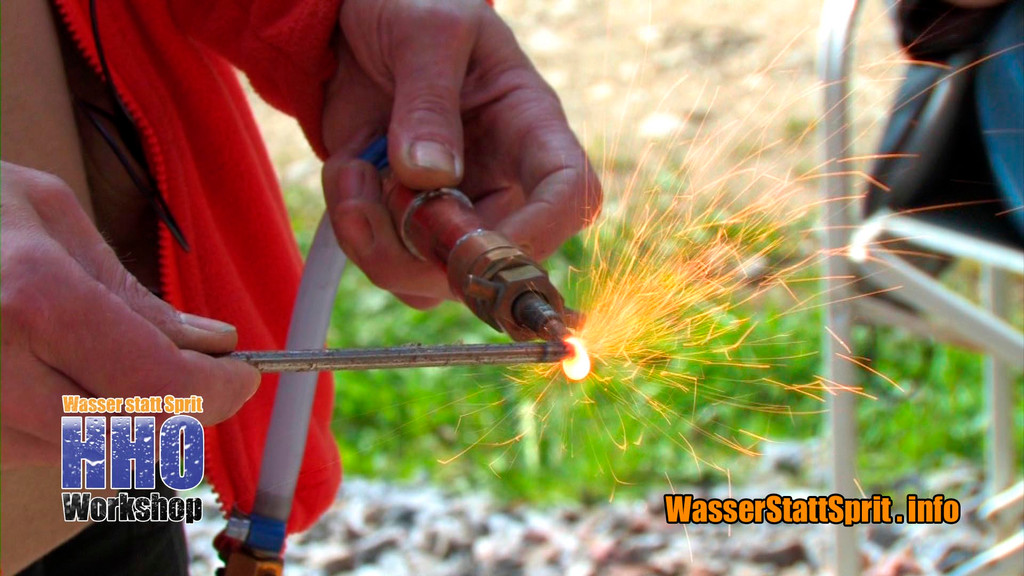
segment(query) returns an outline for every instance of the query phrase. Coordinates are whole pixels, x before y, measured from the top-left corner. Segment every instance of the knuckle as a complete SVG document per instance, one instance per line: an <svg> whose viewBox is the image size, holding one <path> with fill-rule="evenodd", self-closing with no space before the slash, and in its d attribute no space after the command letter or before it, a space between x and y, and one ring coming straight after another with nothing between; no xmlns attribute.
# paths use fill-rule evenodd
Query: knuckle
<svg viewBox="0 0 1024 576"><path fill-rule="evenodd" d="M0 288L0 307L5 332L10 329L17 330L30 330L44 321L49 311L48 295L53 284L53 277L48 273L53 263L48 248L19 242L16 246L4 245L0 262L0 274L4 278Z"/></svg>
<svg viewBox="0 0 1024 576"><path fill-rule="evenodd" d="M129 303L141 303L149 300L154 297L151 292L135 278L136 277L122 267L115 264L110 265L118 269L119 280L119 284L121 291L125 298Z"/></svg>
<svg viewBox="0 0 1024 576"><path fill-rule="evenodd" d="M423 126L424 123L432 121L436 122L439 118L446 121L457 118L458 104L458 94L454 87L439 85L435 85L419 91L414 98L408 105L406 116L410 125L418 128L437 129L429 123Z"/></svg>
<svg viewBox="0 0 1024 576"><path fill-rule="evenodd" d="M569 191L568 195L560 199L548 198L537 198L533 202L548 204L546 208L551 215L562 214L561 218L577 231L594 223L600 214L603 206L603 190L599 179L584 157L580 165L569 165L561 167L557 176L558 181L564 183Z"/></svg>
<svg viewBox="0 0 1024 576"><path fill-rule="evenodd" d="M603 207L604 194L600 180L589 164L589 161L584 171L583 189L582 194L584 224L589 226L599 217Z"/></svg>
<svg viewBox="0 0 1024 576"><path fill-rule="evenodd" d="M372 228L367 219L358 214L348 206L338 205L331 212L332 225L339 244L348 257L358 262L363 259L362 255L371 249L373 244Z"/></svg>
<svg viewBox="0 0 1024 576"><path fill-rule="evenodd" d="M100 258L98 264L99 268L96 272L97 277L106 281L102 282L109 286L111 290L130 305L137 304L148 300L152 295L147 288L140 283L116 258ZM106 244L98 249L107 249Z"/></svg>
<svg viewBox="0 0 1024 576"><path fill-rule="evenodd" d="M38 210L50 213L56 213L66 210L70 203L77 202L73 191L63 180L52 174L41 172L35 172L31 175L32 185L28 186L25 192L26 196L32 205Z"/></svg>
<svg viewBox="0 0 1024 576"><path fill-rule="evenodd" d="M472 32L478 16L479 2L464 1L439 0L422 4L419 8L418 21L431 23L432 27L440 29L444 31L449 41L459 42L465 41Z"/></svg>
<svg viewBox="0 0 1024 576"><path fill-rule="evenodd" d="M559 169L560 173L557 178L560 182L564 182L570 192L566 200L574 225L581 228L591 225L597 218L602 210L604 194L600 180L593 169L584 152L580 150L577 154L568 155L567 162Z"/></svg>

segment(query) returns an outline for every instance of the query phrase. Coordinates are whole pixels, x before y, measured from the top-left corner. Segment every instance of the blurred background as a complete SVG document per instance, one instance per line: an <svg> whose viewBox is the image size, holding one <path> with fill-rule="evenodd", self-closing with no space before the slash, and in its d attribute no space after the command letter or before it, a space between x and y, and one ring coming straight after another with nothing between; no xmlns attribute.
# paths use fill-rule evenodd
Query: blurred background
<svg viewBox="0 0 1024 576"><path fill-rule="evenodd" d="M600 173L610 203L628 188L677 190L692 180L713 178L755 155L761 171L800 176L782 202L811 207L821 195L813 175L822 163L814 133L822 97L814 67L820 3L814 0L643 0L497 0L497 7L545 78L557 90L573 126ZM761 412L722 401L691 414L695 427L754 430L763 438L741 450L700 433L682 434L706 466L681 449L679 439L652 431L642 435L642 447L625 450L581 425L548 432L534 408L535 394L517 382L525 376L501 369L463 368L338 373L334 427L351 491L381 497L395 486L418 486L439 498L484 495L495 509L567 509L590 505L657 505L660 494L692 485L754 496L800 486L819 494L825 488L827 455L821 441L827 416L819 400L779 388L760 387L745 393L745 402L788 408ZM858 483L867 494L944 493L969 499L978 494L986 425L981 355L915 338L897 328L857 326L851 346L874 361L860 383L871 398L859 402L860 442ZM328 341L329 346L375 346L407 343L496 342L505 340L459 305L448 303L428 312L409 310L350 266L344 275ZM902 75L891 19L882 2L871 2L862 18L853 77L855 156L873 151ZM251 101L281 181L299 247L307 250L322 210L319 164L294 122L253 97ZM776 346L815 349L822 338L822 307L812 305L784 315L785 297L769 292L733 311L758 323L758 332L785 336ZM795 552L771 537L763 545L784 557L759 563L746 557L750 573L817 573L823 558L806 542ZM772 364L764 376L781 382L810 382L821 370L821 356L809 354ZM576 238L546 263L558 285L565 285L569 269L586 275L588 244ZM786 225L801 232L787 235L789 258L808 258L820 249L814 211ZM322 552L318 560L304 560L319 573L339 573L374 565L365 555L330 564L333 553ZM946 281L972 299L980 270L969 264L958 264L946 273ZM696 574L701 552L691 544L689 556L664 569L645 564L629 574L678 573L684 563ZM730 366L711 365L700 368L704 382L734 381L739 377ZM1022 325L1022 285L1016 276L1012 294L1012 320ZM1024 442L1024 407L1015 406L1018 468ZM754 194L742 179L724 180L723 193ZM643 561L671 544L653 544L651 549L635 548ZM477 546L471 548L469 573L481 573ZM506 573L540 573L521 562ZM615 537L612 554L622 554L623 539ZM944 548L931 561L933 567L950 553ZM611 568L591 561L591 574ZM1015 392L1020 399L1024 379L1017 377ZM873 560L880 563L896 537ZM811 266L804 278L823 274Z"/></svg>

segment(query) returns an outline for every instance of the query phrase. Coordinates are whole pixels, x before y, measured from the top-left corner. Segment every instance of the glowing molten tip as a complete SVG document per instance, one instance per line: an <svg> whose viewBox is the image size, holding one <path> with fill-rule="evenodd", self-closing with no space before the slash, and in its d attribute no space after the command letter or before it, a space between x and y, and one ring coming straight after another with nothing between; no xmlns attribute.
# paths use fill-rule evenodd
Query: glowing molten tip
<svg viewBox="0 0 1024 576"><path fill-rule="evenodd" d="M562 367L565 374L568 379L574 381L580 381L587 377L591 369L591 362L585 346L578 337L566 337L564 341L572 350L572 354L562 361Z"/></svg>

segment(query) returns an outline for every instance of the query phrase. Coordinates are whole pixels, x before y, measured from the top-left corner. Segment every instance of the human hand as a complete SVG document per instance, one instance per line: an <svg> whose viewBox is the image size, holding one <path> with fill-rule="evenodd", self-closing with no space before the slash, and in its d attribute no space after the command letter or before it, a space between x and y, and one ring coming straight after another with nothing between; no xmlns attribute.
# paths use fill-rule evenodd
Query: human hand
<svg viewBox="0 0 1024 576"><path fill-rule="evenodd" d="M512 33L488 5L478 0L345 0L340 15L339 67L328 89L323 121L324 141L330 155L324 169L324 189L335 233L344 251L376 285L389 290L408 305L426 309L451 296L443 271L416 259L403 247L381 197L379 177L370 165L353 159L374 139L387 132L391 168L402 183L415 191L457 185L472 201L485 227L501 232L538 260L546 257L597 216L601 201L600 185L568 123L557 97L520 49Z"/></svg>
<svg viewBox="0 0 1024 576"><path fill-rule="evenodd" d="M255 369L239 361L207 355L232 351L238 338L233 326L214 320L180 313L145 289L121 264L79 205L71 190L58 177L3 161L0 173L3 189L0 198L0 271L0 310L2 314L2 358L0 362L3 468L57 462L60 454L60 418L63 413L61 396L104 397L201 395L204 412L195 416L207 426L229 418L255 391L260 378Z"/></svg>

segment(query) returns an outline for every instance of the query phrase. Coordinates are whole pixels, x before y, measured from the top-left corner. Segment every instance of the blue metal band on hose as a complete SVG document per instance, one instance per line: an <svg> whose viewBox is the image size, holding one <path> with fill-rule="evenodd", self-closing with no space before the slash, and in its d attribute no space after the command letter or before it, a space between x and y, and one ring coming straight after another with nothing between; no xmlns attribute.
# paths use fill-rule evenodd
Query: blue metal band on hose
<svg viewBox="0 0 1024 576"><path fill-rule="evenodd" d="M257 514L253 514L250 518L249 532L245 542L247 546L256 550L280 552L283 548L286 534L286 524L282 521Z"/></svg>

